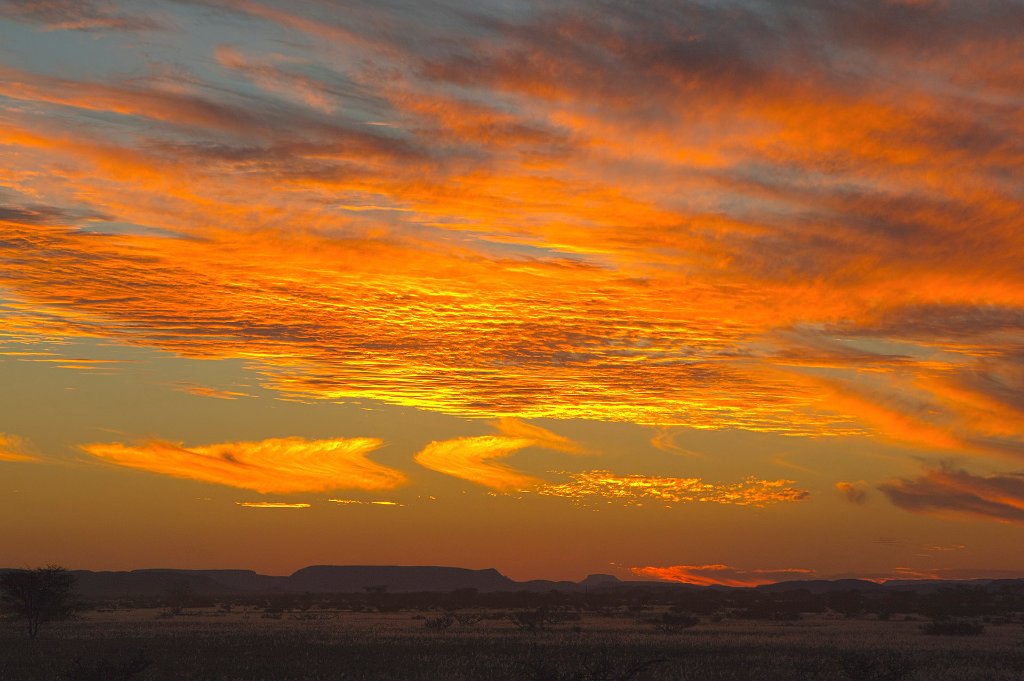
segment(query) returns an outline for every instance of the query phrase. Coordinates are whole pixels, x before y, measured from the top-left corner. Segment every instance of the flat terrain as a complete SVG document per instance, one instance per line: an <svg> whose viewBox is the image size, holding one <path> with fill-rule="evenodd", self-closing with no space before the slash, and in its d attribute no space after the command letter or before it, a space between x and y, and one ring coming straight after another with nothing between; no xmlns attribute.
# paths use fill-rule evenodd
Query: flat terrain
<svg viewBox="0 0 1024 681"><path fill-rule="evenodd" d="M483 620L455 622L445 629L428 628L427 622L444 615L440 612L371 613L313 609L267 615L258 609L234 609L227 613L213 608L190 610L172 617L155 608L82 613L77 619L46 624L37 640L29 642L19 621L0 621L0 681L113 681L130 678L139 681L203 680L258 681L314 680L447 681L471 680L496 681L758 680L957 681L1019 681L1024 678L1024 627L1019 623L989 624L980 636L939 636L922 633L920 619L883 621L815 615L791 622L731 620L706 621L677 633L659 633L636 613L583 614L579 620L557 623L541 631L523 631L501 613L480 611ZM130 660L140 656L150 663L136 674L123 674Z"/></svg>

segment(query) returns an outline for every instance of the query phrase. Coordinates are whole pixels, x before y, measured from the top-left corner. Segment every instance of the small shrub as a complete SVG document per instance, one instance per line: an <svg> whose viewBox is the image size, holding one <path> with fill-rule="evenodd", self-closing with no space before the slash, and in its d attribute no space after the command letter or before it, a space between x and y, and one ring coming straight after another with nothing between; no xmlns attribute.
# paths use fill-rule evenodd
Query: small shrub
<svg viewBox="0 0 1024 681"><path fill-rule="evenodd" d="M983 623L975 620L954 618L955 619L938 620L925 624L921 625L921 629L924 633L932 635L969 636L976 636L982 634L985 627Z"/></svg>
<svg viewBox="0 0 1024 681"><path fill-rule="evenodd" d="M688 613L680 613L666 612L657 617L647 618L645 622L652 625L658 632L670 634L677 633L699 624L700 620L699 618Z"/></svg>
<svg viewBox="0 0 1024 681"><path fill-rule="evenodd" d="M90 662L83 662L80 658L76 659L73 666L64 677L68 681L130 681L148 668L153 662L140 652L123 662L117 663L104 658Z"/></svg>
<svg viewBox="0 0 1024 681"><path fill-rule="evenodd" d="M663 659L640 660L628 659L613 660L606 649L602 649L599 656L593 659L573 664L559 664L549 660L536 661L527 665L527 680L532 681L632 681L648 670L667 661Z"/></svg>
<svg viewBox="0 0 1024 681"><path fill-rule="evenodd" d="M846 678L852 681L900 681L910 675L914 670L914 666L908 658L900 653L880 650L872 653L854 652L843 655L839 662Z"/></svg>
<svg viewBox="0 0 1024 681"><path fill-rule="evenodd" d="M459 625L464 626L472 626L481 621L482 615L475 613L456 613L454 616Z"/></svg>
<svg viewBox="0 0 1024 681"><path fill-rule="evenodd" d="M425 624L426 628L434 630L444 630L450 628L455 623L455 619L453 615L449 613L445 613L445 614L435 618L429 618L425 619Z"/></svg>
<svg viewBox="0 0 1024 681"><path fill-rule="evenodd" d="M560 620L557 616L546 608L542 607L535 610L519 611L513 612L508 615L509 620L518 628L524 631L539 631Z"/></svg>

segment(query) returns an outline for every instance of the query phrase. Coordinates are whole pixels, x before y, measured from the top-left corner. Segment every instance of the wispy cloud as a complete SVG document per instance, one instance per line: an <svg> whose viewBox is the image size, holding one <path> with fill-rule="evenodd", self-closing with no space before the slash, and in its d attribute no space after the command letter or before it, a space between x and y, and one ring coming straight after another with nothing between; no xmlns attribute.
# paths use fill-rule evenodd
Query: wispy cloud
<svg viewBox="0 0 1024 681"><path fill-rule="evenodd" d="M1005 522L1024 523L1024 473L1016 472L991 475L976 475L947 463L939 467L928 470L920 477L911 479L903 478L879 485L879 489L898 507L911 512L952 516L973 517Z"/></svg>
<svg viewBox="0 0 1024 681"><path fill-rule="evenodd" d="M882 583L895 580L955 580L978 579L1002 579L1019 578L1021 571L975 568L938 568L899 566L883 572L824 574L816 570L804 568L758 569L745 569L722 564L690 565L631 567L630 571L638 577L705 586L751 587L788 581L812 579L839 579L850 578L861 579Z"/></svg>
<svg viewBox="0 0 1024 681"><path fill-rule="evenodd" d="M161 22L149 15L121 13L116 10L112 2L85 0L7 0L0 8L0 16L39 25L48 30L107 31L143 31L158 30L164 28Z"/></svg>
<svg viewBox="0 0 1024 681"><path fill-rule="evenodd" d="M524 489L539 484L540 480L493 461L535 444L530 439L501 436L478 436L433 442L416 454L415 460L421 465L429 469L478 484L500 490L511 490Z"/></svg>
<svg viewBox="0 0 1024 681"><path fill-rule="evenodd" d="M498 420L494 425L502 434L510 438L530 440L533 446L540 447L545 449L570 453L583 453L584 451L580 444L566 437L558 435L537 425L531 424L516 418L506 417Z"/></svg>
<svg viewBox="0 0 1024 681"><path fill-rule="evenodd" d="M752 477L737 483L712 483L699 478L689 478L650 476L638 474L618 475L606 470L596 470L565 474L570 481L559 483L549 483L538 486L535 491L541 495L563 497L583 504L616 503L631 505L672 505L684 503L701 502L761 507L772 503L800 501L808 497L809 492L789 486L795 481L787 480L763 480Z"/></svg>
<svg viewBox="0 0 1024 681"><path fill-rule="evenodd" d="M492 424L505 435L469 437L433 442L415 455L415 460L426 468L498 490L522 490L540 485L541 480L494 461L508 456L526 447L537 447L572 453L583 451L578 444L538 426L512 418L504 418Z"/></svg>
<svg viewBox="0 0 1024 681"><path fill-rule="evenodd" d="M283 502L261 501L255 502L236 502L236 505L243 507L250 508L277 509L297 509L310 508L312 504L300 502Z"/></svg>
<svg viewBox="0 0 1024 681"><path fill-rule="evenodd" d="M840 481L835 483L836 490L849 502L858 505L863 505L867 502L869 486L863 481Z"/></svg>
<svg viewBox="0 0 1024 681"><path fill-rule="evenodd" d="M365 505L391 507L400 507L405 505L399 502L383 500L369 501L349 499L333 498L328 498L329 502L341 505Z"/></svg>
<svg viewBox="0 0 1024 681"><path fill-rule="evenodd" d="M0 462L29 462L39 460L36 456L28 453L29 447L27 442L23 439L17 436L3 433L0 433Z"/></svg>
<svg viewBox="0 0 1024 681"><path fill-rule="evenodd" d="M657 449L670 453L698 457L703 456L702 454L682 447L677 443L676 438L679 431L668 428L658 428L650 440L650 444Z"/></svg>
<svg viewBox="0 0 1024 681"><path fill-rule="evenodd" d="M219 64L227 68L240 72L266 91L299 101L313 108L326 113L330 113L335 109L334 98L327 85L306 76L280 68L281 58L252 59L231 45L220 45L217 50L215 56Z"/></svg>
<svg viewBox="0 0 1024 681"><path fill-rule="evenodd" d="M220 389L188 382L179 382L172 385L175 390L196 396L228 400L234 400L240 397L247 397L251 395L244 392Z"/></svg>
<svg viewBox="0 0 1024 681"><path fill-rule="evenodd" d="M630 567L631 572L637 576L653 579L705 586L713 586L748 587L784 581L815 578L816 572L810 569L796 568L768 569L743 569L721 564L709 565L680 565L661 567Z"/></svg>
<svg viewBox="0 0 1024 681"><path fill-rule="evenodd" d="M82 449L94 457L113 464L171 476L253 490L262 493L314 492L341 489L383 490L393 488L405 482L405 476L398 471L370 461L366 456L381 446L381 440L369 438L313 440L291 437L251 442L237 442L195 447L164 441L151 441L135 446L116 443L82 445Z"/></svg>

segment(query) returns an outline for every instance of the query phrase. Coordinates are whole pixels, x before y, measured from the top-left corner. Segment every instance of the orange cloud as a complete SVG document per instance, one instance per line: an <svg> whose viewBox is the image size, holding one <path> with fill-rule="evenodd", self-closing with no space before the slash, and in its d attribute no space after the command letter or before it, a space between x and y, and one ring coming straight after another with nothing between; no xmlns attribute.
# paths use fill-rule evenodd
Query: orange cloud
<svg viewBox="0 0 1024 681"><path fill-rule="evenodd" d="M12 435L0 433L0 462L25 462L38 461L37 457L26 453L28 445L22 438Z"/></svg>
<svg viewBox="0 0 1024 681"><path fill-rule="evenodd" d="M578 443L536 425L528 423L516 418L505 417L498 420L494 425L502 434L512 438L518 438L532 440L532 446L542 447L546 449L570 453L581 453L582 449Z"/></svg>
<svg viewBox="0 0 1024 681"><path fill-rule="evenodd" d="M265 501L261 501L257 502L236 502L236 505L243 507L250 508L288 509L295 509L310 508L312 504L306 503L273 502Z"/></svg>
<svg viewBox="0 0 1024 681"><path fill-rule="evenodd" d="M697 452L679 446L675 440L677 432L669 428L662 427L657 429L655 433L650 440L650 444L657 449L674 454L681 454L687 456L699 457L704 455Z"/></svg>
<svg viewBox="0 0 1024 681"><path fill-rule="evenodd" d="M854 504L861 505L865 504L867 500L868 490L867 484L863 481L850 482L846 481L838 481L835 485L836 490L842 494L847 501Z"/></svg>
<svg viewBox="0 0 1024 681"><path fill-rule="evenodd" d="M700 565L681 565L662 567L631 567L631 572L637 576L659 580L706 586L750 587L785 581L814 578L815 570L796 568L770 569L757 569L749 570L736 568L722 564Z"/></svg>
<svg viewBox="0 0 1024 681"><path fill-rule="evenodd" d="M217 399L234 400L240 397L249 397L247 393L236 391L223 390L186 382L178 382L173 387L178 391L201 397L208 397Z"/></svg>
<svg viewBox="0 0 1024 681"><path fill-rule="evenodd" d="M538 479L492 461L509 455L519 450L535 444L532 439L501 436L481 436L460 438L431 443L414 456L417 463L432 470L499 490L512 490L532 487L540 483Z"/></svg>
<svg viewBox="0 0 1024 681"><path fill-rule="evenodd" d="M382 446L381 440L370 438L313 440L291 437L251 442L239 442L187 448L180 444L162 441L152 441L136 446L129 446L119 443L82 445L82 449L94 457L118 465L171 476L219 484L266 493L316 492L337 489L356 489L377 490L394 488L405 481L404 474L369 460L366 455Z"/></svg>
<svg viewBox="0 0 1024 681"><path fill-rule="evenodd" d="M256 60L247 57L236 48L228 45L221 45L216 49L215 56L220 65L240 72L266 91L295 99L326 113L332 113L335 107L329 90L325 85L305 76L282 69L276 64L274 59Z"/></svg>
<svg viewBox="0 0 1024 681"><path fill-rule="evenodd" d="M521 490L539 485L540 480L493 461L510 455L517 451L531 446L572 453L580 453L581 449L577 443L537 426L512 418L503 418L492 424L505 435L469 437L433 442L415 455L415 460L426 468L498 490Z"/></svg>
<svg viewBox="0 0 1024 681"><path fill-rule="evenodd" d="M661 504L665 505L696 502L704 502L761 507L771 503L799 501L807 497L809 492L786 486L794 482L787 480L761 480L751 477L740 483L722 484L707 482L700 478L681 478L638 475L616 475L609 471L596 470L569 474L569 482L540 485L535 491L540 495L564 497L579 503L622 503L628 505Z"/></svg>

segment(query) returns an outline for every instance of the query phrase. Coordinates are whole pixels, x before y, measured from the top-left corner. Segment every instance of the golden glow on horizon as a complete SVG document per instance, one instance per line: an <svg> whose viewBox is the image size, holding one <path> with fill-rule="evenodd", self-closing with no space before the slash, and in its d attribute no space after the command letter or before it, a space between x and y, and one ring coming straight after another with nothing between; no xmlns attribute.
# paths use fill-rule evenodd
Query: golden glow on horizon
<svg viewBox="0 0 1024 681"><path fill-rule="evenodd" d="M137 446L129 446L118 443L82 445L82 449L94 457L118 465L161 474L253 490L262 493L318 492L339 489L359 489L372 490L391 489L405 482L404 474L369 460L367 455L381 446L382 441L372 438L313 440L292 437L263 440L259 442L239 442L187 448L180 444L160 441L150 441Z"/></svg>
<svg viewBox="0 0 1024 681"><path fill-rule="evenodd" d="M721 564L709 565L680 565L664 567L634 567L629 570L636 576L665 581L671 581L704 586L715 585L737 587L750 587L783 581L815 578L815 570L796 568L744 570Z"/></svg>

